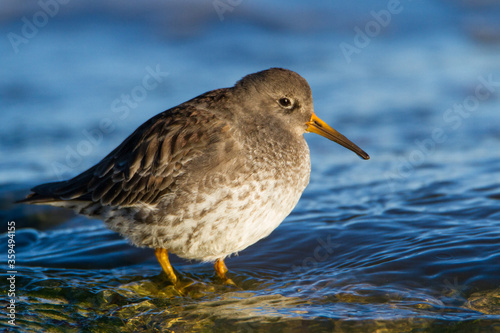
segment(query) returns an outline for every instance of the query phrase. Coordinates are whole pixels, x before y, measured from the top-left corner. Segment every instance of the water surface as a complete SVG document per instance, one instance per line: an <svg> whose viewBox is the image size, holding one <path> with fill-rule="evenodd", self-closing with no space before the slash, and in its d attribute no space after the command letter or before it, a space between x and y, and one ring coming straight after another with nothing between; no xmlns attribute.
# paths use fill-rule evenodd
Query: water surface
<svg viewBox="0 0 500 333"><path fill-rule="evenodd" d="M386 10L387 2L309 4L305 2L244 2L224 14L222 21L211 3L201 6L184 0L167 4L151 1L139 6L133 3L68 4L15 53L7 38L2 39L0 78L1 121L0 126L0 200L2 221L16 221L16 318L18 331L212 331L382 331L405 332L421 330L475 332L497 332L500 328L500 131L499 5L449 1L402 2L403 10L392 17L390 23L349 59L342 53L341 43L355 44L355 27L362 27L374 19L370 11ZM286 67L298 72L311 83L317 114L368 152L372 159L364 162L352 153L319 136L307 135L312 157L312 180L296 208L280 227L267 238L225 261L238 288L223 285L214 275L212 265L186 261L172 255L172 262L182 280L194 282L182 296L166 280L151 250L132 247L98 220L90 220L61 209L11 204L35 184L72 177L95 164L147 118L208 90L231 85L243 75L274 66ZM1 35L22 31L24 17L31 19L41 8L17 5L13 0L3 9ZM120 102L123 94L131 94L150 71L158 69L164 74L156 87L130 105ZM2 286L8 287L6 268L2 273ZM2 328L13 329L2 320ZM4 233L1 244L8 244Z"/></svg>

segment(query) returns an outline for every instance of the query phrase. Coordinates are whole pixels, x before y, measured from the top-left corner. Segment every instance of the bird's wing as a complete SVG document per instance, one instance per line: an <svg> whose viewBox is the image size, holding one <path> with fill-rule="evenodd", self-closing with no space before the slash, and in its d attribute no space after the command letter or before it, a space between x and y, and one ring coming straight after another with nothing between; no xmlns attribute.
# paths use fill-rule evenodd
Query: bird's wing
<svg viewBox="0 0 500 333"><path fill-rule="evenodd" d="M218 145L223 145L223 141L230 138L227 124L208 111L196 108L189 105L168 110L152 118L142 125L114 150L96 165L79 175L67 181L43 184L32 189L33 193L20 202L31 203L47 203L64 200L78 200L99 202L103 205L118 205L127 206L139 203L154 204L165 194L169 193L169 188L185 173L190 162L202 155L221 149Z"/></svg>

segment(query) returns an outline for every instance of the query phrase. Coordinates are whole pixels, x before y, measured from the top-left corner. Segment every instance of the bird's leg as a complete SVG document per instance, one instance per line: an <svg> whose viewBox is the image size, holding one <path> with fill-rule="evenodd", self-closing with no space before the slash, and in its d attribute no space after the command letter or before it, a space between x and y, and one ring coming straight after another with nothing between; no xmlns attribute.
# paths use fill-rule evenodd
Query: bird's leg
<svg viewBox="0 0 500 333"><path fill-rule="evenodd" d="M214 265L216 273L225 283L233 285L236 285L231 279L227 278L226 274L228 271L228 270L224 262L224 259L218 259L215 261L215 265Z"/></svg>
<svg viewBox="0 0 500 333"><path fill-rule="evenodd" d="M155 254L157 258L168 278L175 286L178 280L169 261L168 257L168 253L167 249L162 248L159 248L155 249Z"/></svg>
<svg viewBox="0 0 500 333"><path fill-rule="evenodd" d="M214 265L216 273L221 279L226 280L227 280L227 278L225 274L229 271L228 270L225 264L223 259L218 259L215 261L215 265Z"/></svg>

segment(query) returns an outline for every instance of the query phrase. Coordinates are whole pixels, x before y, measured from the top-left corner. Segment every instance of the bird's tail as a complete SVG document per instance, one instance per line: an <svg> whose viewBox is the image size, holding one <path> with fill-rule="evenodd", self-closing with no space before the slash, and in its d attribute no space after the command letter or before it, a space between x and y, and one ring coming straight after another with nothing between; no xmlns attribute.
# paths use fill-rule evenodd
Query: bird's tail
<svg viewBox="0 0 500 333"><path fill-rule="evenodd" d="M92 217L98 217L103 211L103 206L98 202L93 202L90 198L89 194L84 191L82 187L75 187L74 179L65 181L48 183L39 185L33 188L31 193L25 198L14 202L17 203L43 205L48 205L70 209L74 210L76 213L86 215Z"/></svg>
<svg viewBox="0 0 500 333"><path fill-rule="evenodd" d="M69 180L42 184L31 189L32 192L25 198L15 202L17 203L32 204L44 204L58 206L66 206L71 205L70 201L92 201L87 187L92 170L91 170L82 174Z"/></svg>
<svg viewBox="0 0 500 333"><path fill-rule="evenodd" d="M92 178L95 167L94 167L71 179L63 181L46 183L37 186L31 189L32 193L28 194L26 198L16 201L16 203L33 204L42 204L58 206L67 206L64 202L71 201L92 201L88 189L88 184Z"/></svg>
<svg viewBox="0 0 500 333"><path fill-rule="evenodd" d="M61 189L66 185L66 181L59 182L54 182L42 184L35 187L31 189L32 193L28 194L26 198L17 201L14 203L35 204L52 204L56 202L62 201L67 199L62 198L60 194L57 193L61 192Z"/></svg>

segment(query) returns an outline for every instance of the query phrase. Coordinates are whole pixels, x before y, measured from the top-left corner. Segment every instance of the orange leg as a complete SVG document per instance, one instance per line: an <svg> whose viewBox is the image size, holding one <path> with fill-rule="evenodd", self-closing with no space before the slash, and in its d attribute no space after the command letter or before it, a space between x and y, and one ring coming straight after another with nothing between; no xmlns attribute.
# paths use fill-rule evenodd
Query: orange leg
<svg viewBox="0 0 500 333"><path fill-rule="evenodd" d="M228 270L225 264L223 259L218 259L215 261L215 265L214 265L216 273L221 279L226 280L227 280L227 278L225 274L229 271Z"/></svg>
<svg viewBox="0 0 500 333"><path fill-rule="evenodd" d="M167 249L162 248L159 248L155 249L155 254L164 271L171 282L172 282L175 286L178 280L169 261L168 257L168 253Z"/></svg>
<svg viewBox="0 0 500 333"><path fill-rule="evenodd" d="M216 273L224 282L228 284L235 285L235 284L231 279L227 278L226 274L228 271L228 270L224 262L224 259L218 259L215 261L215 265L214 265Z"/></svg>

